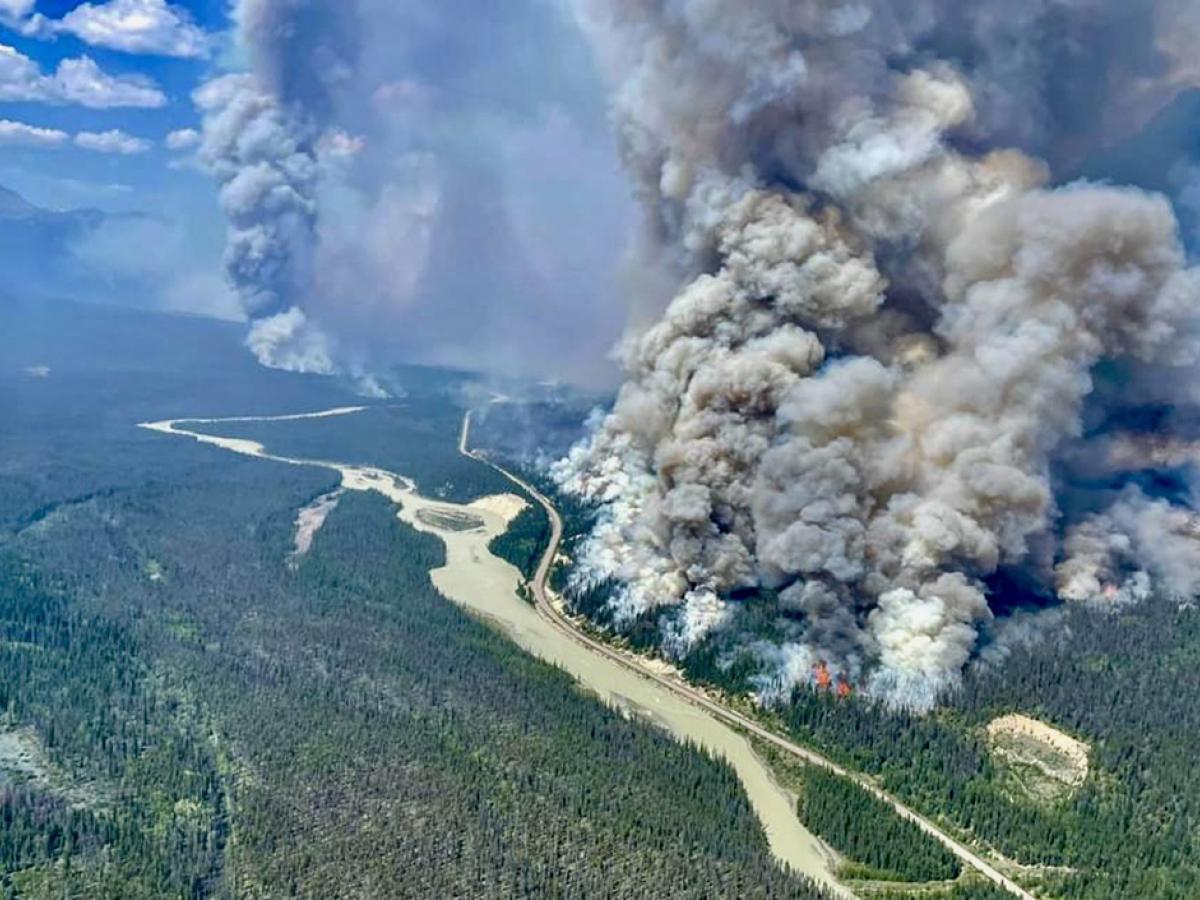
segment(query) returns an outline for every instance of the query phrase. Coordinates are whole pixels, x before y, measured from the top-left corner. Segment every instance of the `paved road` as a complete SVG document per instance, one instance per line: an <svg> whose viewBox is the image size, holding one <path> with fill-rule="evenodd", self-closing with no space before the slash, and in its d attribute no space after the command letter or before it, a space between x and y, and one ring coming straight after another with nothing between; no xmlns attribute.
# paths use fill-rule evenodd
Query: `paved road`
<svg viewBox="0 0 1200 900"><path fill-rule="evenodd" d="M469 449L470 412L464 418L459 447L461 453L491 467L528 493L545 509L551 524L550 540L530 585L538 612L549 622L572 640L622 666L656 682L722 721L770 743L779 749L809 764L821 767L851 780L891 807L902 818L912 822L943 846L962 862L1014 896L1029 900L1038 900L1035 896L1010 879L965 845L876 785L864 775L848 770L818 753L772 731L750 718L734 710L679 678L662 674L645 665L635 656L618 650L586 634L551 602L547 589L547 582L562 540L563 528L561 517L549 499L527 482L489 459L481 453Z"/></svg>

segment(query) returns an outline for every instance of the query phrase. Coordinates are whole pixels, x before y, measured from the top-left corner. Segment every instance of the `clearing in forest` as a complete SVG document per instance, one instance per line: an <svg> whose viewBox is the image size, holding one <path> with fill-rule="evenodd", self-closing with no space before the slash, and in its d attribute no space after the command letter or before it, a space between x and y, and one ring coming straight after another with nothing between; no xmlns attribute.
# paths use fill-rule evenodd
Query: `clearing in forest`
<svg viewBox="0 0 1200 900"><path fill-rule="evenodd" d="M987 727L988 742L993 755L1013 772L1020 787L1034 799L1054 801L1068 795L1082 785L1089 771L1089 745L1047 724L1021 714L1010 714L994 719Z"/></svg>
<svg viewBox="0 0 1200 900"><path fill-rule="evenodd" d="M0 784L4 783L6 773L9 780L30 780L40 783L49 783L49 768L44 750L35 732L30 727L0 731Z"/></svg>

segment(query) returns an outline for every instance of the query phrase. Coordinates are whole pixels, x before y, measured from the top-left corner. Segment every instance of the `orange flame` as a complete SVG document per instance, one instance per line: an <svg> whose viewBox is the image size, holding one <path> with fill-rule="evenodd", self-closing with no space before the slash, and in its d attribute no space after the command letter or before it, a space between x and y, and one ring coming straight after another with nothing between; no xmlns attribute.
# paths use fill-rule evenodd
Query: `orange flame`
<svg viewBox="0 0 1200 900"><path fill-rule="evenodd" d="M814 666L814 678L818 690L825 691L829 690L833 682L831 674L825 662L821 661Z"/></svg>
<svg viewBox="0 0 1200 900"><path fill-rule="evenodd" d="M837 687L836 691L838 699L845 699L851 696L853 689L850 683L843 678L839 678L837 682Z"/></svg>

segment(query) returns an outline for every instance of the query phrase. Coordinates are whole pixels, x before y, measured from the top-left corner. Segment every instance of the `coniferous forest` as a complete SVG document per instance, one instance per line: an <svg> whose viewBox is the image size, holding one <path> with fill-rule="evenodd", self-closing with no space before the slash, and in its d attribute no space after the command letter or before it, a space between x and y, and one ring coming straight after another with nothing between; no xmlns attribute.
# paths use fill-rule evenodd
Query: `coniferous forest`
<svg viewBox="0 0 1200 900"><path fill-rule="evenodd" d="M1200 666L1200 609L1157 597L1139 605L1106 612L1081 605L1042 613L1055 617L1044 638L1013 641L967 670L963 685L927 716L889 709L858 696L840 698L833 692L797 688L786 702L763 712L765 720L846 766L875 777L880 785L966 842L1017 865L1013 872L1041 897L1080 900L1123 898L1186 900L1200 896L1200 781L1194 765L1200 754ZM989 750L984 728L993 718L1015 711L1054 724L1091 746L1090 773L1082 786L1057 800L1037 800L1014 788L1013 775ZM690 679L745 697L754 692L761 662L740 649L751 635L772 633L774 605L746 597L733 628L702 645L680 663ZM815 828L833 844L865 848L851 853L853 864L886 870L879 858L896 859L913 849L903 830L862 815L842 822L834 833ZM608 624L605 603L613 585L599 584L571 595L576 608L602 625ZM589 530L593 512L566 499L566 555ZM656 617L630 626L621 638L644 652L657 652L660 633ZM556 574L556 585L566 590L569 572L564 566Z"/></svg>
<svg viewBox="0 0 1200 900"><path fill-rule="evenodd" d="M818 897L817 891L777 867L739 783L728 766L611 710L437 594L427 575L444 554L440 541L408 529L379 495L346 495L294 571L287 566L296 511L334 486L332 473L236 457L195 443L136 430L135 422L175 415L221 413L220 377L147 379L119 372L6 384L2 395L18 405L0 417L0 865L0 896L13 898L390 897ZM464 497L494 489L491 469L452 463L459 411L409 433L396 409L379 409L349 435L366 446L383 435L394 466L442 495ZM312 382L273 375L236 386L232 413L283 412L346 404L346 398L311 396ZM528 516L513 534L510 558L525 568L545 525ZM427 412L444 403L431 391Z"/></svg>
<svg viewBox="0 0 1200 900"><path fill-rule="evenodd" d="M809 897L814 890L778 870L738 782L725 765L610 711L436 594L426 573L441 560L441 543L405 528L380 496L346 495L296 568L288 568L296 511L334 486L331 473L252 460L133 428L138 421L189 415L278 414L359 403L332 383L222 363L207 369L152 356L35 379L5 373L0 441L0 897L535 896L688 896ZM1160 600L1106 614L1083 608L1060 609L1052 639L1011 643L974 669L940 709L923 717L803 688L765 715L779 727L863 773L970 843L1001 855L1040 898L1091 899L1200 897L1197 689L1200 613ZM229 432L269 441L274 452L378 463L411 474L423 491L460 500L513 486L454 452L460 418L449 377L416 370L410 395L321 429L308 422L238 425ZM871 896L988 900L1004 894L955 871L935 845L919 840L854 787L806 769L797 785L798 813L834 847ZM1014 789L1013 774L989 752L983 726L1010 711L1049 721L1091 746L1091 771L1081 788L1040 802ZM682 662L691 677L735 693L751 691L757 663L712 642ZM532 505L492 548L528 575L536 565L548 523ZM568 554L588 523L588 511L563 498ZM747 633L774 627L749 597L738 625ZM648 620L626 635L633 645L652 652L658 628ZM601 622L607 585L575 599Z"/></svg>
<svg viewBox="0 0 1200 900"><path fill-rule="evenodd" d="M859 864L854 876L865 879L921 882L955 879L962 869L957 860L939 844L932 841L915 825L894 815L890 807L847 779L816 767L807 767L799 803L799 813L802 820L845 856Z"/></svg>

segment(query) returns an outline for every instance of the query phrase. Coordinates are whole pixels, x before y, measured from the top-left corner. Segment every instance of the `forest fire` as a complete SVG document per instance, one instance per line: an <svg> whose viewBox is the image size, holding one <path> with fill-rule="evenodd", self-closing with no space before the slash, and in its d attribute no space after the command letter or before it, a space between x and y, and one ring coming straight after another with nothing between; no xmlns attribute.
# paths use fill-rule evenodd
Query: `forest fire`
<svg viewBox="0 0 1200 900"><path fill-rule="evenodd" d="M847 679L840 675L835 678L825 661L821 661L813 666L813 681L815 688L818 692L833 692L838 699L845 699L851 696L853 692L853 687Z"/></svg>
<svg viewBox="0 0 1200 900"><path fill-rule="evenodd" d="M818 690L823 692L827 691L831 688L833 681L832 676L825 661L820 661L814 667L814 681Z"/></svg>
<svg viewBox="0 0 1200 900"><path fill-rule="evenodd" d="M653 617L668 654L683 659L719 632L735 641L740 594L759 588L798 626L778 644L752 637L753 652L777 668L763 679L813 681L818 658L889 705L928 712L987 644L997 613L1009 610L988 592L993 574L1020 569L1064 600L1094 600L1104 573L1118 573L1132 602L1157 592L1187 598L1200 594L1200 528L1192 534L1187 503L1149 496L1135 483L1119 495L1082 472L1109 454L1108 434L1135 405L1193 406L1199 277L1168 196L1070 175L1093 150L1129 138L1197 78L1189 51L1197 25L1195 0L1131 4L1018 0L1001 16L991 4L700 0L586 1L584 20L612 84L612 117L644 208L648 286L616 355L627 375L609 413L593 417L591 435L554 467L559 485L602 509L579 554L578 591L611 582L605 603L618 628ZM1200 444L1186 418L1127 420L1149 431L1112 447L1123 467L1191 462ZM1067 49L1074 42L1026 37L1034 21L1056 34L1138 33L1154 66ZM1080 99L1099 89L1103 102L1066 102L1062 83L1041 97L1045 71L1069 78ZM1111 113L1145 106L1145 119Z"/></svg>

